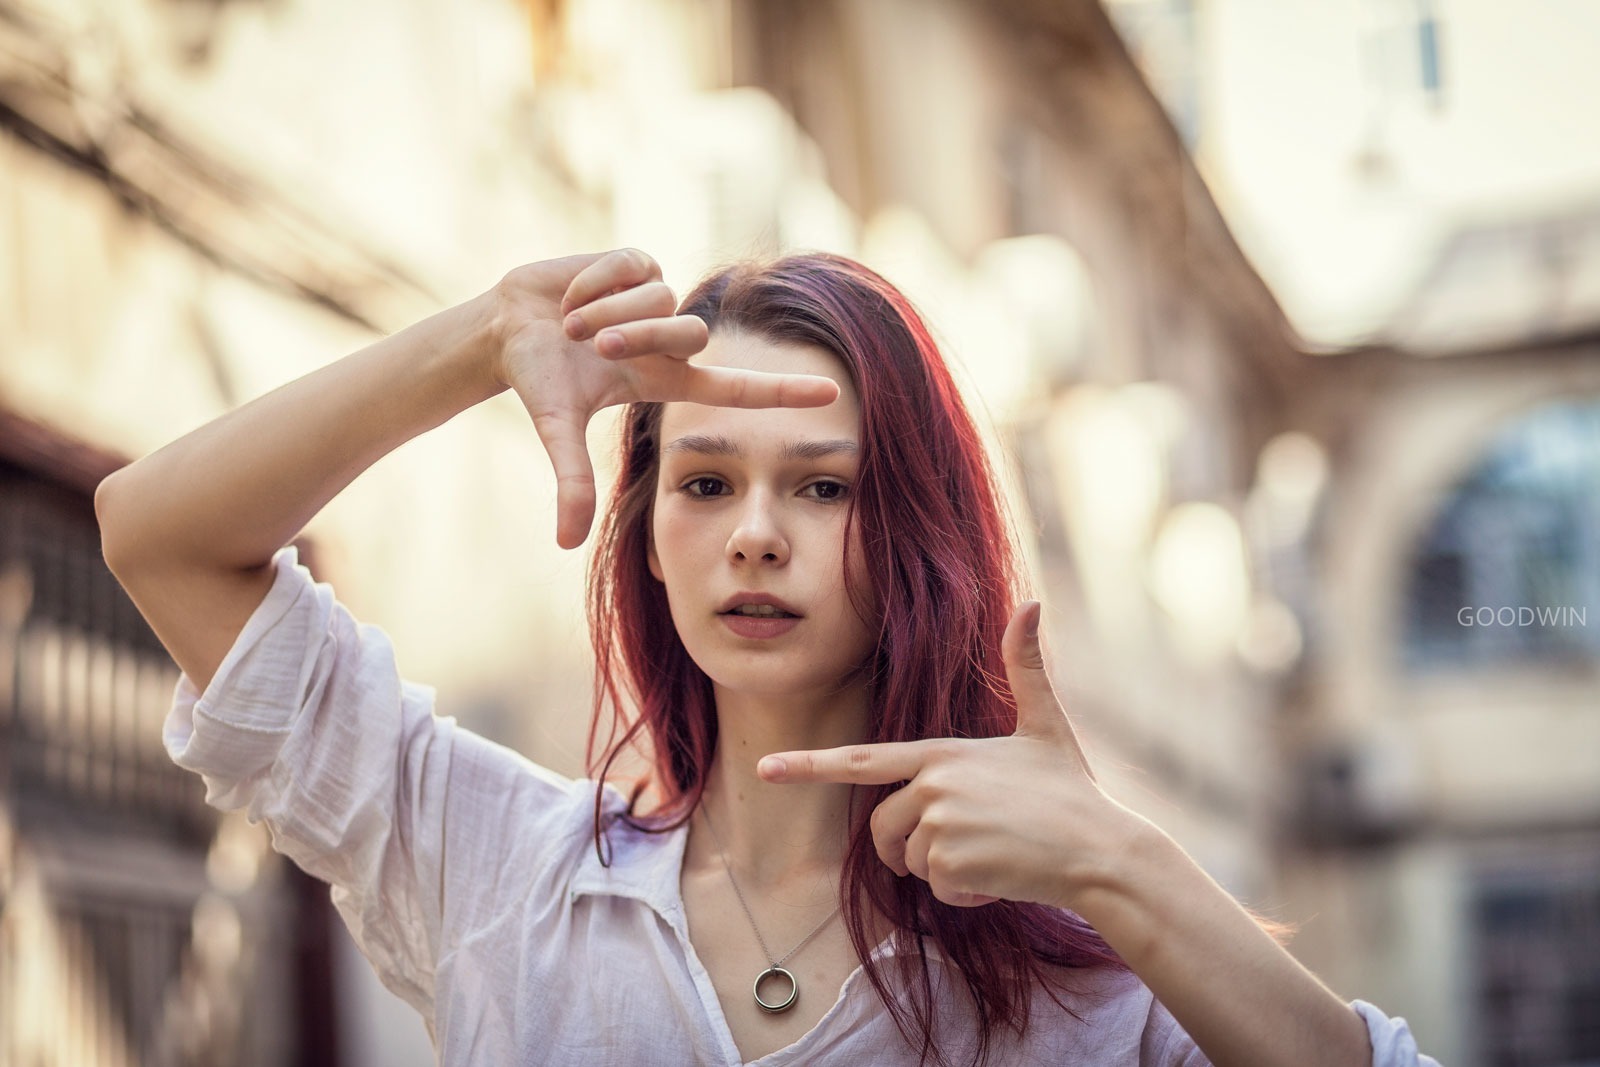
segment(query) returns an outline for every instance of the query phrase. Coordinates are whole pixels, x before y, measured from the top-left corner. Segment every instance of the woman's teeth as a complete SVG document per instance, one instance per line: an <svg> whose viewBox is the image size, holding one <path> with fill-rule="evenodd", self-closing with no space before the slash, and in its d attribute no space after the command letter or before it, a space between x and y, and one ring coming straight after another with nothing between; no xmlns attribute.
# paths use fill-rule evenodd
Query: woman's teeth
<svg viewBox="0 0 1600 1067"><path fill-rule="evenodd" d="M753 617L796 617L789 613L775 608L769 605L744 605L732 610L731 614Z"/></svg>

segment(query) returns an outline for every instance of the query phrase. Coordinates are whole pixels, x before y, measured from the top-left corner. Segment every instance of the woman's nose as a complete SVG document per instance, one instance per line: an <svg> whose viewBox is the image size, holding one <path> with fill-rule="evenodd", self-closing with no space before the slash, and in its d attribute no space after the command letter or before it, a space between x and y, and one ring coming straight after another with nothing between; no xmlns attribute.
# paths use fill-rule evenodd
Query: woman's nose
<svg viewBox="0 0 1600 1067"><path fill-rule="evenodd" d="M789 555L787 541L783 535L772 504L758 492L749 497L729 538L728 551L730 559L737 561L759 559L776 563L785 563Z"/></svg>

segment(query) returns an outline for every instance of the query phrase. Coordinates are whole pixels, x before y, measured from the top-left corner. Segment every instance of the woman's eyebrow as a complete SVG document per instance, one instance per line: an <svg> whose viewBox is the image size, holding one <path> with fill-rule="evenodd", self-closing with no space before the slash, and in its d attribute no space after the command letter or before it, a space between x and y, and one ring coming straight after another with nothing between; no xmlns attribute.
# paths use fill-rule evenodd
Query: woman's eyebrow
<svg viewBox="0 0 1600 1067"><path fill-rule="evenodd" d="M679 437L662 448L663 455L685 453L743 458L743 452L737 442L724 435L689 434ZM779 453L783 460L813 460L839 454L856 454L859 450L857 443L849 439L811 439L786 442Z"/></svg>

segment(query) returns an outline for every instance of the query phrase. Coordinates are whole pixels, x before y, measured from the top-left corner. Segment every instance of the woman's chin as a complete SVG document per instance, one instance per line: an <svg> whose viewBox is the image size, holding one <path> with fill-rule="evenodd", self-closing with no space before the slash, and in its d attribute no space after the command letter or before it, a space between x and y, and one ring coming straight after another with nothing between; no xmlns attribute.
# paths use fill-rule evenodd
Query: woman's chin
<svg viewBox="0 0 1600 1067"><path fill-rule="evenodd" d="M758 674L739 671L710 674L720 696L738 698L791 699L817 687L788 679L774 672Z"/></svg>
<svg viewBox="0 0 1600 1067"><path fill-rule="evenodd" d="M770 700L804 698L809 696L822 697L839 689L839 679L831 677L818 677L809 671L786 671L770 663L757 668L746 663L720 670L714 669L705 671L723 698L746 698Z"/></svg>

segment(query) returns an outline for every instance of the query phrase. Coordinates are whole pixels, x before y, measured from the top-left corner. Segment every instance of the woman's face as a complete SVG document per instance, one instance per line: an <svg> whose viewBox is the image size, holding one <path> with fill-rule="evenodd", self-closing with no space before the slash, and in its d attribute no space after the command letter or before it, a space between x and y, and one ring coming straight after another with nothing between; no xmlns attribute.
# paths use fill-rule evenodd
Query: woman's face
<svg viewBox="0 0 1600 1067"><path fill-rule="evenodd" d="M847 595L842 563L845 540L847 500L857 481L860 412L857 394L844 363L824 348L774 343L750 334L718 331L693 363L829 376L840 384L840 396L827 407L803 409L739 409L675 402L665 405L660 430L661 451L648 564L655 577L664 583L675 626L691 658L720 687L758 695L824 694L835 690L872 655L877 630L857 615ZM764 596L798 618L759 620L728 614L742 604L760 603ZM866 603L873 603L863 575L856 584Z"/></svg>

